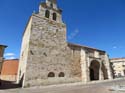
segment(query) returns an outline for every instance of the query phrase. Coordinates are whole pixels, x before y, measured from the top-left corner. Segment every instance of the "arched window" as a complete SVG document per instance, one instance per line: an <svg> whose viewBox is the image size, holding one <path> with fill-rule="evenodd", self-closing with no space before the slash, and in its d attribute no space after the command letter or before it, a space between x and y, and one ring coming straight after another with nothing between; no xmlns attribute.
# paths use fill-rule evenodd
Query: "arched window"
<svg viewBox="0 0 125 93"><path fill-rule="evenodd" d="M45 15L46 18L49 18L50 14L50 11L48 10L46 10Z"/></svg>
<svg viewBox="0 0 125 93"><path fill-rule="evenodd" d="M53 20L57 21L56 20L57 18L57 14L55 13L53 13Z"/></svg>
<svg viewBox="0 0 125 93"><path fill-rule="evenodd" d="M65 77L65 74L62 72L60 72L59 75L59 77Z"/></svg>
<svg viewBox="0 0 125 93"><path fill-rule="evenodd" d="M55 77L55 73L51 72L48 74L48 77Z"/></svg>

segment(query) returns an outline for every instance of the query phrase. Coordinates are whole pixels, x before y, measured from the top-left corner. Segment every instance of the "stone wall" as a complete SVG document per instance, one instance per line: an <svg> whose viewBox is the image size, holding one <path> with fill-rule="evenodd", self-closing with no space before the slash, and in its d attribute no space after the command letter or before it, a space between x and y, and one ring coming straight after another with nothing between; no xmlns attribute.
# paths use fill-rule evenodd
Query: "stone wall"
<svg viewBox="0 0 125 93"><path fill-rule="evenodd" d="M69 52L70 50L70 54L69 54L71 58L71 61L72 59L70 66L71 64L71 73L72 77L79 77L80 81L81 79L81 62L80 64L81 60L81 48L80 47L72 46L73 45L68 45L69 49L70 48Z"/></svg>
<svg viewBox="0 0 125 93"><path fill-rule="evenodd" d="M75 44L70 44L69 42L69 44L73 51L74 50L79 50L79 53L75 54L78 56L76 57L78 58L73 57L73 60L77 60L77 65L79 65L81 66L78 66L79 68L79 70L77 69L77 73L78 71L80 72L81 76L81 80L84 82L88 82L91 81L90 77L91 79L90 69L92 62L98 62L99 64L99 78L100 82L102 80L108 79L112 79L112 73L110 65L109 59L105 51L100 50L93 48L85 46L83 46ZM78 62L77 58L79 59L79 60ZM77 67L76 65L76 69Z"/></svg>
<svg viewBox="0 0 125 93"><path fill-rule="evenodd" d="M24 83L25 73L27 64L29 49L29 44L31 29L32 17L30 17L29 21L26 27L22 40L21 52L20 53L19 65L17 79L17 83L25 84Z"/></svg>
<svg viewBox="0 0 125 93"><path fill-rule="evenodd" d="M24 82L25 80L24 86L26 87L28 86L43 85L66 83L80 81L81 77L81 75L80 70L81 72L80 63L80 52L79 48L75 50L73 54L72 53L71 49L67 46L66 37L66 28L65 24L58 23L54 21L51 21L45 18L43 18L39 15L34 14L32 17L32 24L30 37L29 46L28 57L27 62L26 71ZM52 72L55 74L55 77L51 78L48 77L48 75L51 71ZM62 72L66 75L63 77L59 77L59 73ZM25 62L24 60L23 62Z"/></svg>

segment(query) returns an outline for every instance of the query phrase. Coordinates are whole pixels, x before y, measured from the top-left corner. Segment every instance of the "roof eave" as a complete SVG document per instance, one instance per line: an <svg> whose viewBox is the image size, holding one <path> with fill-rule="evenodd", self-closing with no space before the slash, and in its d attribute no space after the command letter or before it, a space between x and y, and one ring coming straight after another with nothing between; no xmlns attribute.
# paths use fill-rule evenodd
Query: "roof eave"
<svg viewBox="0 0 125 93"><path fill-rule="evenodd" d="M102 52L107 53L105 51L94 48L87 46L76 44L75 44L68 42L69 45L72 45L85 48L91 49Z"/></svg>
<svg viewBox="0 0 125 93"><path fill-rule="evenodd" d="M9 47L5 45L0 45L1 46L5 48Z"/></svg>

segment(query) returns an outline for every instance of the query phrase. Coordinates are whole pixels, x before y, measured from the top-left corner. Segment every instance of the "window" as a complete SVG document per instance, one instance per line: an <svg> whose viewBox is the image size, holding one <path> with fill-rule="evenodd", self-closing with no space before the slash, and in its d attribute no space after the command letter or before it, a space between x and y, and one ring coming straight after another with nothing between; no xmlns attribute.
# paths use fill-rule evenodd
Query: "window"
<svg viewBox="0 0 125 93"><path fill-rule="evenodd" d="M56 20L57 18L57 14L55 13L53 13L53 20L57 21Z"/></svg>
<svg viewBox="0 0 125 93"><path fill-rule="evenodd" d="M31 49L30 51L31 55L34 55L33 51Z"/></svg>
<svg viewBox="0 0 125 93"><path fill-rule="evenodd" d="M62 72L60 72L59 75L59 77L64 77L66 75Z"/></svg>
<svg viewBox="0 0 125 93"><path fill-rule="evenodd" d="M118 77L121 77L122 76L121 73L118 73Z"/></svg>
<svg viewBox="0 0 125 93"><path fill-rule="evenodd" d="M51 2L50 7L53 8L53 3L52 4Z"/></svg>
<svg viewBox="0 0 125 93"><path fill-rule="evenodd" d="M122 66L125 67L125 65Z"/></svg>
<svg viewBox="0 0 125 93"><path fill-rule="evenodd" d="M55 77L55 74L52 72L51 71L48 75L48 77Z"/></svg>
<svg viewBox="0 0 125 93"><path fill-rule="evenodd" d="M46 18L49 18L50 14L49 10L46 10L45 15Z"/></svg>

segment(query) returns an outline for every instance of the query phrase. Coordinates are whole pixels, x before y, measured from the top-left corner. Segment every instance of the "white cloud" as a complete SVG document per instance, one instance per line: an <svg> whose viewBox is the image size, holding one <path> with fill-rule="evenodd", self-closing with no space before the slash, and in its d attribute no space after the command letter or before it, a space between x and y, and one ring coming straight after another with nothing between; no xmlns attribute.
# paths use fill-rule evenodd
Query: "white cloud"
<svg viewBox="0 0 125 93"><path fill-rule="evenodd" d="M71 33L69 34L68 39L72 39L76 37L78 35L79 31L77 28L76 30L75 30Z"/></svg>
<svg viewBox="0 0 125 93"><path fill-rule="evenodd" d="M15 59L15 57L8 57L5 59Z"/></svg>
<svg viewBox="0 0 125 93"><path fill-rule="evenodd" d="M117 47L118 46L113 46L113 49L116 49Z"/></svg>
<svg viewBox="0 0 125 93"><path fill-rule="evenodd" d="M15 59L16 58L14 53L5 53L4 56L5 59Z"/></svg>
<svg viewBox="0 0 125 93"><path fill-rule="evenodd" d="M15 54L13 53L6 53L4 56L6 57L15 56Z"/></svg>

